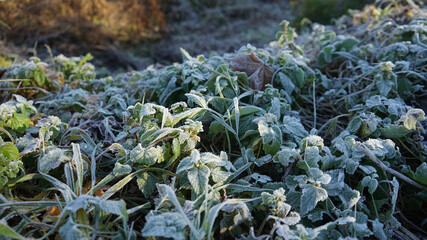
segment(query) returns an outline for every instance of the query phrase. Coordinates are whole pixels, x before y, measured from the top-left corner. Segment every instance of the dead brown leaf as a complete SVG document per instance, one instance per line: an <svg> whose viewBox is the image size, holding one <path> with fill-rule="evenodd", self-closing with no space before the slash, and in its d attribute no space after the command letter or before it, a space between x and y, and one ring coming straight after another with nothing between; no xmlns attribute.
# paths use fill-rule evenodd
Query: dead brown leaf
<svg viewBox="0 0 427 240"><path fill-rule="evenodd" d="M235 71L245 72L248 75L249 85L252 89L257 90L264 90L266 85L272 82L272 77L274 73L274 69L266 64L255 55L252 53L249 55L238 55L230 60L233 68L232 70Z"/></svg>
<svg viewBox="0 0 427 240"><path fill-rule="evenodd" d="M54 207L49 207L45 215L50 216L59 216L61 212L59 208L56 206L52 206Z"/></svg>

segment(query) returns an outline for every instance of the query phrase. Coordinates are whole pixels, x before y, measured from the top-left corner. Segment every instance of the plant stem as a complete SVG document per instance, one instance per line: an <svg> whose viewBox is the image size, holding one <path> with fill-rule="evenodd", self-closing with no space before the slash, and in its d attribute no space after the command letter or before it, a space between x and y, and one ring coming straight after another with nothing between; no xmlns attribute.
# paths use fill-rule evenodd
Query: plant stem
<svg viewBox="0 0 427 240"><path fill-rule="evenodd" d="M427 190L427 187L423 186L404 175L388 167L377 158L376 157L372 152L372 151L368 149L365 145L359 142L355 144L358 147L367 155L370 160L371 160L379 167L384 171L389 173L397 177L411 185L418 188L422 190Z"/></svg>

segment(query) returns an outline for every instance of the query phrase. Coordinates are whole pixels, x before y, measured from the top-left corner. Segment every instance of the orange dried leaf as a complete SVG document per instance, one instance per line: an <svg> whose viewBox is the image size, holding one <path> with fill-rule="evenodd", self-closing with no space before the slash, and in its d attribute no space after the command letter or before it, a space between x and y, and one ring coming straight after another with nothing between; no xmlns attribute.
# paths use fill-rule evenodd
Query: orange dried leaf
<svg viewBox="0 0 427 240"><path fill-rule="evenodd" d="M59 208L56 206L52 206L54 207L49 207L47 212L46 215L51 216L59 216L61 212Z"/></svg>
<svg viewBox="0 0 427 240"><path fill-rule="evenodd" d="M233 68L232 70L235 71L245 72L248 76L249 84L252 89L257 90L265 90L265 85L271 83L272 77L274 73L274 69L266 64L256 56L252 53L249 55L238 55L230 60Z"/></svg>

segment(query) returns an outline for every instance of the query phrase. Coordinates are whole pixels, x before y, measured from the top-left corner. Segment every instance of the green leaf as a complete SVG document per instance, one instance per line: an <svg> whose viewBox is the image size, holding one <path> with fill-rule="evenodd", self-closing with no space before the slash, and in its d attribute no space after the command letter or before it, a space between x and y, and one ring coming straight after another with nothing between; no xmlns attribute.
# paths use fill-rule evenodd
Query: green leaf
<svg viewBox="0 0 427 240"><path fill-rule="evenodd" d="M262 120L258 122L258 129L262 138L263 144L263 148L266 154L274 155L278 151L280 150L280 146L282 145L282 134L280 129L278 126L274 125L270 127L265 121Z"/></svg>
<svg viewBox="0 0 427 240"><path fill-rule="evenodd" d="M209 133L215 133L224 132L225 128L224 127L221 123L217 121L212 121L214 122L211 122L209 129Z"/></svg>
<svg viewBox="0 0 427 240"><path fill-rule="evenodd" d="M132 167L126 164L121 164L118 162L116 162L113 170L112 173L115 177L118 177L126 175L132 172Z"/></svg>
<svg viewBox="0 0 427 240"><path fill-rule="evenodd" d="M144 227L141 232L143 237L155 237L172 238L176 240L182 240L186 239L185 228L187 225L185 220L180 213L168 212L158 215L147 215L146 219L146 223Z"/></svg>
<svg viewBox="0 0 427 240"><path fill-rule="evenodd" d="M319 167L318 163L321 159L320 152L318 148L319 147L313 147L311 146L306 148L303 155L301 160L297 163L297 166L302 169L307 170L310 168L317 168Z"/></svg>
<svg viewBox="0 0 427 240"><path fill-rule="evenodd" d="M210 169L206 166L199 166L201 167L196 167L189 170L187 174L189 180L192 187L196 194L203 194L208 184L208 179L210 175Z"/></svg>
<svg viewBox="0 0 427 240"><path fill-rule="evenodd" d="M117 215L127 220L127 214L126 205L125 201L121 199L122 200L115 201L102 199L96 198L99 199L99 202L97 202L97 204L101 210L110 213Z"/></svg>
<svg viewBox="0 0 427 240"><path fill-rule="evenodd" d="M46 154L40 159L39 160L37 164L39 172L40 171L46 173L53 169L57 168L67 157L64 154L66 153L62 149L54 147L55 148L48 149Z"/></svg>
<svg viewBox="0 0 427 240"><path fill-rule="evenodd" d="M8 120L5 125L5 126L9 127L14 130L18 130L18 131L22 132L29 127L29 123L30 121L29 117L23 114L15 113L14 113L13 117L9 119Z"/></svg>
<svg viewBox="0 0 427 240"><path fill-rule="evenodd" d="M83 235L83 234L79 229L77 224L73 221L71 217L69 217L66 223L60 228L59 233L61 237L61 239L74 240L84 240L89 239Z"/></svg>
<svg viewBox="0 0 427 240"><path fill-rule="evenodd" d="M359 42L358 40L352 37L348 37L346 38L340 42L339 46L339 50L341 50L346 49L344 50L349 51L353 49Z"/></svg>
<svg viewBox="0 0 427 240"><path fill-rule="evenodd" d="M240 106L238 107L240 116L241 117L251 114L256 113L262 111L262 109L258 107L254 106ZM236 112L234 108L231 112L231 119L234 120L236 119Z"/></svg>
<svg viewBox="0 0 427 240"><path fill-rule="evenodd" d="M147 149L142 147L139 143L130 153L130 158L133 162L147 166L150 166L154 164L158 161L159 161L160 163L163 158L163 154L162 147L158 146L159 147L154 147Z"/></svg>
<svg viewBox="0 0 427 240"><path fill-rule="evenodd" d="M373 194L377 188L378 187L378 183L377 179L373 179L369 182L368 187L368 192L371 194Z"/></svg>
<svg viewBox="0 0 427 240"><path fill-rule="evenodd" d="M308 133L303 126L298 118L289 116L284 116L283 121L284 132L289 134L291 135L295 135L301 138L305 137L309 134Z"/></svg>
<svg viewBox="0 0 427 240"><path fill-rule="evenodd" d="M350 208L354 206L359 200L361 196L360 197L360 192L351 188L346 184L345 184L341 191L341 193L342 194L338 195L341 200L346 208Z"/></svg>
<svg viewBox="0 0 427 240"><path fill-rule="evenodd" d="M414 177L416 181L421 183L425 185L427 185L427 163L425 162L418 166L417 168Z"/></svg>
<svg viewBox="0 0 427 240"><path fill-rule="evenodd" d="M46 74L39 66L36 71L34 73L34 79L38 86L43 86L46 80L47 80L46 75Z"/></svg>
<svg viewBox="0 0 427 240"><path fill-rule="evenodd" d="M309 212L314 209L319 201L322 201L327 199L328 195L327 191L323 188L314 186L310 184L307 184L302 190L301 202L300 207L301 211L300 214L303 215L307 214Z"/></svg>
<svg viewBox="0 0 427 240"><path fill-rule="evenodd" d="M18 233L12 228L8 226L6 221L2 220L0 220L0 232L2 236L7 237L14 239L23 240L28 239Z"/></svg>
<svg viewBox="0 0 427 240"><path fill-rule="evenodd" d="M171 126L173 126L177 124L180 121L184 119L191 119L203 114L205 112L205 108L193 108L186 111L173 115L173 120Z"/></svg>
<svg viewBox="0 0 427 240"><path fill-rule="evenodd" d="M381 134L385 137L388 138L402 138L406 136L411 132L407 127L400 125L390 125L386 127L380 129Z"/></svg>
<svg viewBox="0 0 427 240"><path fill-rule="evenodd" d="M383 224L377 219L373 220L375 221L371 221L373 229L373 232L376 237L380 240L386 240L388 239L384 231L384 224Z"/></svg>
<svg viewBox="0 0 427 240"><path fill-rule="evenodd" d="M19 159L20 157L19 152L16 146L11 142L6 142L0 145L0 154L4 154L2 155L10 160L14 161Z"/></svg>
<svg viewBox="0 0 427 240"><path fill-rule="evenodd" d="M391 91L393 84L392 82L388 80L382 79L383 80L378 80L376 83L377 88L378 86L379 91L382 96L387 96L387 94Z"/></svg>
<svg viewBox="0 0 427 240"><path fill-rule="evenodd" d="M353 118L349 124L348 123L347 130L352 134L353 134L357 133L361 126L362 126L362 122L360 118L358 117L354 118Z"/></svg>
<svg viewBox="0 0 427 240"><path fill-rule="evenodd" d="M145 172L138 175L137 176L137 183L139 188L146 198L147 198L153 193L156 188L156 184L158 181L158 179L151 173Z"/></svg>
<svg viewBox="0 0 427 240"><path fill-rule="evenodd" d="M66 208L65 206L64 210L73 212L74 213L78 211L80 209L87 209L89 205L89 201L93 199L94 199L94 197L87 195L80 195L75 199L67 203Z"/></svg>

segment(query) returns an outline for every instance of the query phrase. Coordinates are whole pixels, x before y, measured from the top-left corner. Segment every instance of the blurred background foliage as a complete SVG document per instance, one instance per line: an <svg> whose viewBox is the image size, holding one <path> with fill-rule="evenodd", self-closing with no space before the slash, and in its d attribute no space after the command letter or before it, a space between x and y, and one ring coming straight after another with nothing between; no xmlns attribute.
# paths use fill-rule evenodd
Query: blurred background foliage
<svg viewBox="0 0 427 240"><path fill-rule="evenodd" d="M310 21L324 24L330 24L332 19L337 18L341 16L346 13L350 9L360 9L365 5L369 3L373 3L373 0L290 0L290 4L295 11L294 12L296 15L293 22L297 27L303 19L307 17Z"/></svg>
<svg viewBox="0 0 427 240"><path fill-rule="evenodd" d="M284 19L291 21L297 27L304 18L324 24L330 23L332 19L341 15L351 8L360 8L370 0L292 0L288 1L274 0L98 0L0 0L0 68L9 65L20 56L36 55L42 58L49 58L50 53L45 46L49 46L55 56L60 53L67 55L83 55L89 51L94 55L98 65L117 70L141 69L155 62L166 64L181 60L180 47L187 49L192 54L208 54L212 52L221 53L233 51L248 43L261 47L273 39L275 34L280 28L278 24Z"/></svg>

